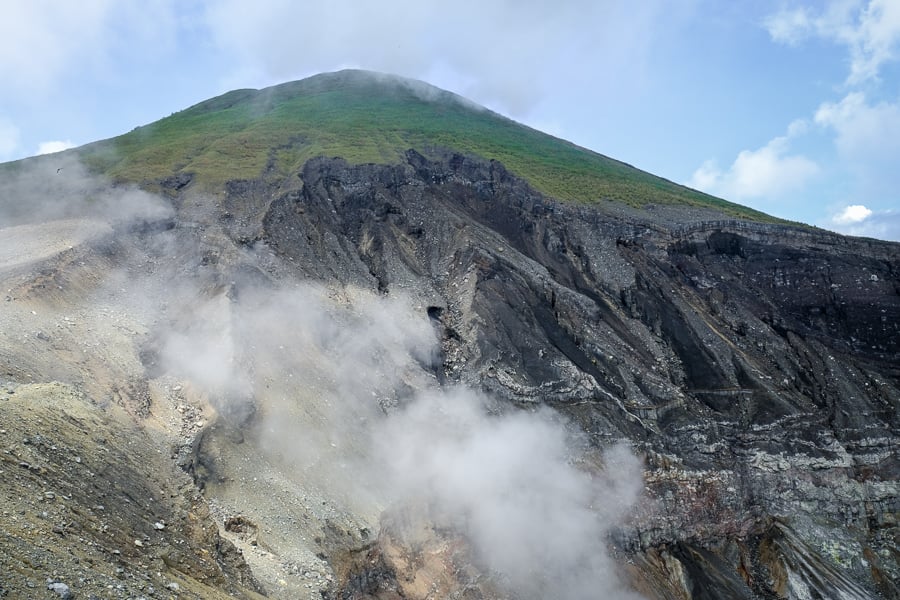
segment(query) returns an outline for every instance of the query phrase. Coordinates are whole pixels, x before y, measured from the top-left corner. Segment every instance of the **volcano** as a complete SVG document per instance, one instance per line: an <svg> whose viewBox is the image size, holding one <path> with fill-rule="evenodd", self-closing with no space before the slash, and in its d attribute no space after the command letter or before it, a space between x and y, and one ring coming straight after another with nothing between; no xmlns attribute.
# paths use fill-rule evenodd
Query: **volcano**
<svg viewBox="0 0 900 600"><path fill-rule="evenodd" d="M780 219L710 196L529 128L427 83L362 71L340 71L260 90L235 90L120 136L59 153L0 165L0 422L4 532L0 542L0 595L28 598L40 593L196 598L592 598L900 598L897 542L900 402L900 244L837 234Z"/></svg>

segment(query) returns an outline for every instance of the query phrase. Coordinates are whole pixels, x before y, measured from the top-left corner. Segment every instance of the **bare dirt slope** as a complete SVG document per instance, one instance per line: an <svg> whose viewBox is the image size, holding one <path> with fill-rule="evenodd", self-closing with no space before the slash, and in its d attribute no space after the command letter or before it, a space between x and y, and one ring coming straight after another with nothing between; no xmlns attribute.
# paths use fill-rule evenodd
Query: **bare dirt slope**
<svg viewBox="0 0 900 600"><path fill-rule="evenodd" d="M209 320L217 327L233 319L224 287L187 269L190 282L180 289L182 261L203 261L198 247L98 221L67 219L0 229L4 249L0 266L0 424L3 462L0 484L4 538L0 541L0 594L15 598L43 597L67 589L77 598L182 598L255 597L319 599L338 585L331 561L350 546L369 546L377 532L378 508L362 498L335 492L326 471L255 443L273 422L284 430L323 430L324 392L333 382L303 385L305 401L283 402L299 388L283 379L281 358L254 359L260 384L253 409L259 416L250 431L235 425L233 406L223 400L224 390L208 380L192 381L176 364L154 365L155 335L176 323ZM204 347L190 354L218 356L216 348ZM191 240L196 231L185 227L175 238ZM318 439L312 446L337 452L328 442ZM181 294L189 297L190 306L181 306ZM322 360L311 354L308 364Z"/></svg>
<svg viewBox="0 0 900 600"><path fill-rule="evenodd" d="M86 598L181 597L192 598L257 597L262 588L254 579L236 548L221 537L206 502L189 477L171 461L168 441L179 432L180 421L164 428L149 428L150 390L137 357L136 341L143 328L140 315L116 302L107 278L110 259L97 249L112 238L113 230L106 222L73 219L4 228L0 272L4 296L0 314L0 471L3 540L0 545L0 594L13 598L64 597Z"/></svg>
<svg viewBox="0 0 900 600"><path fill-rule="evenodd" d="M51 597L44 590L50 586L63 597L86 598L182 597L193 598L258 597L253 590L260 590L235 548L220 537L205 502L189 478L175 467L157 443L119 407L111 405L104 407L71 387L60 383L6 384L0 389L0 471L0 503L2 507L3 537L0 546L0 589L11 598Z"/></svg>

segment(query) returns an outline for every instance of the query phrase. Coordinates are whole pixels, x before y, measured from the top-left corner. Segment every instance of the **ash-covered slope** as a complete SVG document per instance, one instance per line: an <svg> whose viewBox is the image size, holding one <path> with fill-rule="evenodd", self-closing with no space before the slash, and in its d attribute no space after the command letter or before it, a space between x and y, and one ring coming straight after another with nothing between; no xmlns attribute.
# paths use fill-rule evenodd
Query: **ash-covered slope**
<svg viewBox="0 0 900 600"><path fill-rule="evenodd" d="M562 202L541 193L499 161L447 146L441 138L412 144L379 165L326 157L290 159L261 142L267 161L215 185L225 171L203 172L204 159L171 165L164 145L146 144L103 160L119 184L111 185L66 162L67 180L50 178L64 155L18 164L5 181L3 206L20 227L2 230L23 252L0 252L0 277L7 295L0 366L9 385L60 380L102 404L120 403L204 492L225 536L237 546L272 597L412 598L441 597L592 598L600 581L624 580L601 591L616 598L896 598L900 361L900 244L840 236L799 226L738 219L732 204L666 200L630 183L631 203L600 193L591 204ZM623 439L642 460L641 482L627 477L631 458L602 452ZM8 210L30 188L41 211ZM136 157L159 157L146 177L133 177ZM466 389L486 393L487 414L470 407ZM243 586L238 567L228 566L221 585ZM125 186L128 178L160 193L154 196ZM187 112L208 116L220 99ZM24 236L22 227L64 235ZM241 132L263 127L251 114ZM95 169L95 148L80 153Z"/></svg>

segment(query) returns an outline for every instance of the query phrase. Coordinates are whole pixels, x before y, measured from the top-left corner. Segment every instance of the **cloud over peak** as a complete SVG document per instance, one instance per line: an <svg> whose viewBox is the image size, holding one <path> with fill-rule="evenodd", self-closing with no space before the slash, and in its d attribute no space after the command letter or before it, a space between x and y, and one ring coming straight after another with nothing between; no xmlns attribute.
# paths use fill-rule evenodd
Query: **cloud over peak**
<svg viewBox="0 0 900 600"><path fill-rule="evenodd" d="M591 63L593 72L620 75L622 81L641 69L653 37L646 34L662 23L664 4L658 0L649 0L636 5L620 1L596 3L579 1L561 3L461 0L450 9L437 3L402 0L380 3L361 3L344 0L316 3L298 3L281 0L259 0L250 11L242 0L223 0L208 7L203 19L214 43L238 65L244 76L266 84L342 67L358 67L440 82L442 86L503 112L523 116L542 100L542 91L569 84L573 79L585 76L584 64Z"/></svg>

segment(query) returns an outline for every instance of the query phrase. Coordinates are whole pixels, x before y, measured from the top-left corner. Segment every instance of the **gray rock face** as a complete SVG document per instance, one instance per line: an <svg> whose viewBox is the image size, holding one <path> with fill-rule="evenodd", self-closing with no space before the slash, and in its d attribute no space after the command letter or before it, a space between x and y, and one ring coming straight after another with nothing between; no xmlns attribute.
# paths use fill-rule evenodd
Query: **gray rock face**
<svg viewBox="0 0 900 600"><path fill-rule="evenodd" d="M5 295L0 331L0 423L6 454L2 493L22 506L3 518L23 519L14 537L0 544L0 563L17 568L25 551L36 557L23 577L0 581L0 592L27 593L50 575L77 597L120 584L132 595L167 589L186 597L254 596L265 588L275 597L396 598L505 598L476 561L463 535L434 524L413 529L401 514L356 518L323 493L280 480L254 443L273 400L304 390L287 416L320 423L317 401L343 374L337 370L287 387L278 355L298 329L244 318L268 293L309 280L326 283L336 313L351 293L406 296L441 338L438 357L416 357L416 373L399 382L459 383L490 393L492 411L510 413L549 405L589 443L582 465L593 467L599 450L625 438L643 456L646 498L612 535L613 553L635 589L648 599L765 598L900 598L898 556L900 381L900 244L850 238L808 228L733 221L710 209L662 206L633 209L601 200L592 206L564 205L540 195L498 163L431 149L427 157L410 150L403 165L351 165L340 159L316 158L288 177L272 168L253 180L232 180L216 198L195 193L192 176L178 173L157 183L172 205L122 226L67 220L5 228L10 250L0 263ZM194 336L220 341L219 329L235 331L211 358L225 381L173 370L171 350L184 362L208 351ZM403 403L402 389L365 387L385 412ZM120 561L153 554L130 582L118 583ZM259 513L230 512L214 501L217 488L225 500L258 501ZM91 541L83 562L96 561L92 580L69 555ZM359 432L341 412L335 415L348 437ZM323 435L324 456L341 456L331 438ZM67 420L66 406L98 421ZM252 344L266 335L279 340L266 351ZM108 407L122 407L122 418L101 420ZM295 557L276 554L305 537ZM146 437L118 436L123 422ZM47 398L40 413L33 398Z"/></svg>
<svg viewBox="0 0 900 600"><path fill-rule="evenodd" d="M634 210L603 204L596 208L562 205L541 196L498 164L446 153L427 158L411 150L403 166L350 166L337 158L312 160L299 175L303 185L274 198L255 230L298 275L416 294L443 335L439 377L480 387L513 405L548 403L575 420L597 445L627 437L645 453L651 502L620 533L618 543L647 563L636 579L656 598L716 598L897 597L898 470L897 447L900 404L900 245L796 227L722 220L721 215L665 207Z"/></svg>

